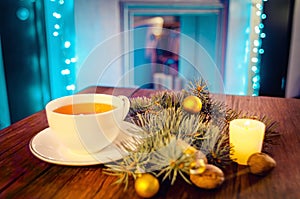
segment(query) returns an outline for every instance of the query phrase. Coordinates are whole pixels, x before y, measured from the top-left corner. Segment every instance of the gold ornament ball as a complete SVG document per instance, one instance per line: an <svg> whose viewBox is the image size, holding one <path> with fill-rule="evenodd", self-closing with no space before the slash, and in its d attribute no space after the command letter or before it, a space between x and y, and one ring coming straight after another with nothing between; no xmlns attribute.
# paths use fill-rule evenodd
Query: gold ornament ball
<svg viewBox="0 0 300 199"><path fill-rule="evenodd" d="M188 112L194 114L199 113L201 111L202 107L202 103L200 99L196 96L190 96L186 97L183 101L183 109Z"/></svg>
<svg viewBox="0 0 300 199"><path fill-rule="evenodd" d="M159 183L158 179L154 176L146 173L147 174L142 174L141 176L136 179L135 184L135 189L138 195L144 198L149 198L155 195L159 190Z"/></svg>
<svg viewBox="0 0 300 199"><path fill-rule="evenodd" d="M205 164L209 163L208 162L208 161L205 154L201 151L196 149L195 147L191 146L190 146L186 148L184 152L184 154L188 156L192 156L194 157L196 161L202 159L203 159Z"/></svg>
<svg viewBox="0 0 300 199"><path fill-rule="evenodd" d="M191 146L190 146L186 148L184 152L184 154L188 155L189 156L193 156L197 151L197 149L195 147Z"/></svg>
<svg viewBox="0 0 300 199"><path fill-rule="evenodd" d="M205 159L198 159L194 161L190 164L190 174L199 174L203 173L206 169L206 164L204 160Z"/></svg>

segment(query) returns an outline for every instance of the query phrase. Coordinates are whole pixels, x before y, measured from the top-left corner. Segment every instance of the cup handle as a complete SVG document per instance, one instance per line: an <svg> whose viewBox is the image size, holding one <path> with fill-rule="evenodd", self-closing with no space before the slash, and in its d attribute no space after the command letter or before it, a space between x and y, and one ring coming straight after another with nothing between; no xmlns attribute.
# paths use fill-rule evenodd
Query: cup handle
<svg viewBox="0 0 300 199"><path fill-rule="evenodd" d="M125 96L121 95L117 97L120 98L123 102L123 115L122 117L124 120L127 115L129 111L130 107L130 102L128 98Z"/></svg>

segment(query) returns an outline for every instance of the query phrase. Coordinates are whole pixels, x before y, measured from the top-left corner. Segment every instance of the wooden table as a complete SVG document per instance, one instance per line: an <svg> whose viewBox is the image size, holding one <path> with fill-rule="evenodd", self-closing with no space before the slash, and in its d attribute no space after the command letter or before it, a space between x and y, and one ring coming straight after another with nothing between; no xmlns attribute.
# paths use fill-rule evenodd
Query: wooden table
<svg viewBox="0 0 300 199"><path fill-rule="evenodd" d="M80 167L64 166L46 163L33 156L29 149L28 145L31 138L42 130L48 127L45 112L41 111L26 118L0 131L0 198L117 198L139 198L136 194L132 182L127 191L123 193L123 189L117 186L110 185L117 179L102 173L103 165L87 166ZM282 198L293 199L300 198L300 100L296 99L273 98L269 97L226 96L226 104L236 110L247 111L253 113L262 113L274 120L279 122L279 127L278 129L281 134L278 145L274 146L271 151L272 156L277 162L277 167L268 175L264 177L258 177L247 173L240 176L238 167L234 169L235 175L227 178L220 188L213 190L204 190L188 184L179 178L173 186L162 184L159 194L155 198L253 198L257 199L262 198ZM92 87L85 90L84 93L97 92L117 95L121 94L133 97L136 96L147 96L154 91L148 90L139 90L133 94L133 89L116 89L101 87Z"/></svg>

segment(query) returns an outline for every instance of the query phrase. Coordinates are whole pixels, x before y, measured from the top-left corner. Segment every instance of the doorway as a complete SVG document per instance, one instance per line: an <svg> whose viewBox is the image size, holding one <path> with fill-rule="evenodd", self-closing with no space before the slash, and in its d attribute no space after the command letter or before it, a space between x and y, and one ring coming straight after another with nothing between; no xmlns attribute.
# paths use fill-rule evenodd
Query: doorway
<svg viewBox="0 0 300 199"><path fill-rule="evenodd" d="M197 69L189 63L192 62L201 65L205 65L203 57L195 56L190 60L186 60L185 52L196 55L195 49L188 45L184 41L183 37L188 37L199 43L207 53L210 59L215 63L222 79L224 77L225 53L227 32L228 4L217 1L212 1L206 4L202 2L186 3L173 3L171 8L167 2L154 3L138 2L132 3L125 1L121 3L121 11L123 18L122 27L124 31L135 29L129 39L128 45L124 47L134 52L129 55L125 60L125 71L135 70L134 76L128 78L127 84L153 88L168 88L178 90L183 89L185 80L192 80ZM142 82L153 82L145 86ZM142 45L145 48L137 48Z"/></svg>

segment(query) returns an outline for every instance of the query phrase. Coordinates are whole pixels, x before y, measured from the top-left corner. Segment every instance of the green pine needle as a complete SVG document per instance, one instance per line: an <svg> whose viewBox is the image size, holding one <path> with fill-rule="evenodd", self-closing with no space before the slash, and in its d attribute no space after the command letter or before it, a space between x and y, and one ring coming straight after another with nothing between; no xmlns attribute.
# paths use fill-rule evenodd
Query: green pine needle
<svg viewBox="0 0 300 199"><path fill-rule="evenodd" d="M206 82L202 80L191 82L187 89L179 92L169 91L158 91L148 98L144 97L139 97L130 99L131 105L129 113L126 120L138 125L147 135L137 147L137 149L129 151L129 155L118 161L106 165L108 168L103 171L110 175L118 176L119 179L114 183L119 184L124 184L126 190L130 177L136 178L137 174L145 172L153 172L157 176L163 176L163 180L169 179L172 185L180 175L187 183L191 183L186 176L189 174L190 165L195 160L193 156L186 155L184 152L188 146L192 146L205 154L209 162L219 167L224 167L231 163L230 155L232 148L229 143L229 122L234 119L241 118L250 118L259 120L266 124L266 127L263 150L267 149L271 145L276 143L275 140L279 134L276 130L278 124L264 116L258 116L247 113L237 112L225 106L224 102L218 101L211 97ZM191 95L199 97L202 103L202 109L200 113L195 114L191 114L183 110L182 103L185 98Z"/></svg>

